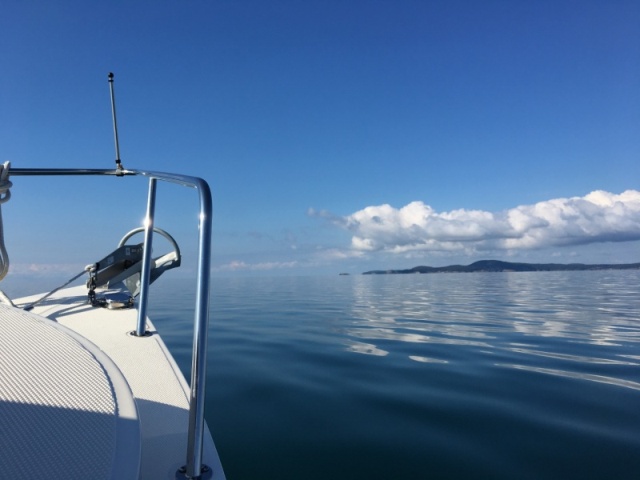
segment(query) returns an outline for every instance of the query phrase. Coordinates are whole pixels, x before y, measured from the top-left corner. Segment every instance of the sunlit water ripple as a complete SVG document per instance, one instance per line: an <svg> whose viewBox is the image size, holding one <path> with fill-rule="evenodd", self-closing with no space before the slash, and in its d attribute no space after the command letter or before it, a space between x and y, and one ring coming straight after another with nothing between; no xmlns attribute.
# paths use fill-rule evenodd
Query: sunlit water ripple
<svg viewBox="0 0 640 480"><path fill-rule="evenodd" d="M640 467L640 271L602 271L594 272L502 273L217 279L213 279L207 416L229 478L319 479L478 478L530 479L549 478L637 478ZM185 372L190 364L192 298L178 282L162 279L154 289L152 316Z"/></svg>

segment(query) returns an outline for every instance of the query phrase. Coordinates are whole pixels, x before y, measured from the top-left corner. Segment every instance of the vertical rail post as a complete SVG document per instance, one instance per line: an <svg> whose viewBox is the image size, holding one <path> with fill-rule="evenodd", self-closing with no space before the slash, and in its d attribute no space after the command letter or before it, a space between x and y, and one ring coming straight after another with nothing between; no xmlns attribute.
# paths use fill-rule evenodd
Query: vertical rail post
<svg viewBox="0 0 640 480"><path fill-rule="evenodd" d="M151 262L152 244L154 223L155 205L157 178L151 177L149 181L149 187L147 209L145 221L144 242L142 264L140 275L140 293L137 324L135 334L137 336L144 336L146 329L146 315L148 299L149 286Z"/></svg>
<svg viewBox="0 0 640 480"><path fill-rule="evenodd" d="M192 367L191 374L190 393L189 426L186 471L187 478L201 479L208 478L212 473L208 466L202 464L203 447L205 390L206 376L206 364L210 294L209 289L212 223L212 203L210 189L206 182L200 181L197 186L200 196L199 247L198 275L197 293L195 310Z"/></svg>

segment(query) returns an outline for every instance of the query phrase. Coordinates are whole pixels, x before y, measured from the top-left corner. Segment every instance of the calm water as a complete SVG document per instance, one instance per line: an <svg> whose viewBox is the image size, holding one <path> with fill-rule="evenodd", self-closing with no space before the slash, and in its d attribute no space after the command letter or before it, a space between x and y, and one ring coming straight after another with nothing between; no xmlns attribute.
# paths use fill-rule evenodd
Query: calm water
<svg viewBox="0 0 640 480"><path fill-rule="evenodd" d="M213 279L207 417L229 479L368 479L475 478L533 479L640 478L640 272L597 272L512 273ZM192 295L169 295L170 288L187 289L164 277L155 287L153 319L185 372L190 366Z"/></svg>

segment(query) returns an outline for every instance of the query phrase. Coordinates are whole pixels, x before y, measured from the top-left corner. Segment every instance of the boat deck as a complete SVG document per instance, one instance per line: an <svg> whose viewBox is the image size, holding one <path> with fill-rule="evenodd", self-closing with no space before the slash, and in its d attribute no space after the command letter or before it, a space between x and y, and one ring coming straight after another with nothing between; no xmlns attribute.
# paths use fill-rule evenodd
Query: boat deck
<svg viewBox="0 0 640 480"><path fill-rule="evenodd" d="M11 321L10 325L2 325L3 332L12 331L7 343L23 339L14 348L16 354L25 351L40 351L43 368L39 373L17 372L26 384L35 383L35 388L47 390L56 380L49 371L65 371L65 377L77 377L78 384L68 388L112 399L111 407L104 407L97 418L115 425L116 434L111 433L112 448L96 447L106 466L99 472L90 455L77 461L92 466L90 475L70 475L69 464L61 478L135 478L150 479L175 478L176 471L185 464L189 411L187 384L160 336L148 319L147 324L148 336L138 337L129 334L135 329L137 313L136 309L110 310L88 306L85 287L74 287L56 293L30 312L3 307L2 322ZM68 421L65 429L54 428L47 442L64 447L65 438L74 438L74 443L86 443L77 437L101 429L75 420ZM40 339L24 329L34 329L24 318L38 324L36 328L67 338L67 342L86 352L72 358L44 338ZM203 463L212 468L214 478L225 478L210 433L206 429L203 458ZM36 476L36 468L32 463L42 460L25 450L12 461L22 476ZM92 387L82 369L96 360L104 368L102 390ZM18 431L20 424L5 429L3 414L1 421L0 442L17 445L8 432ZM42 434L28 438L32 442L31 451L49 451L50 446L41 444L46 437ZM29 394L30 398L17 402L5 397L5 392L0 392L0 401L32 406L39 394L35 392ZM69 407L80 420L87 416L85 407ZM55 363L66 358L77 370L59 366ZM47 405L45 416L51 410L66 410L60 404ZM38 298L31 297L19 300L23 305ZM133 406L127 408L127 393L133 400ZM102 400L91 398L87 403L98 405ZM38 471L38 477L58 478ZM141 474L131 474L138 463ZM32 428L39 428L40 422L36 421ZM20 317L12 320L13 311ZM38 315L53 321L40 320ZM8 308L12 315L4 315ZM8 472L0 470L3 477Z"/></svg>

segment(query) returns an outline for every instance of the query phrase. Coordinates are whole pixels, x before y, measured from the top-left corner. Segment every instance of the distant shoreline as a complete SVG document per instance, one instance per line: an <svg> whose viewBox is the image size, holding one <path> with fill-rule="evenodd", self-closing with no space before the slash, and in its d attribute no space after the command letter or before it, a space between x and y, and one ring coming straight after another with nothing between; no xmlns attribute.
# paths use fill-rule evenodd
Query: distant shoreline
<svg viewBox="0 0 640 480"><path fill-rule="evenodd" d="M487 272L525 272L548 271L581 271L604 270L625 270L640 269L640 263L624 264L583 264L579 263L571 264L562 264L548 263L544 264L534 263L516 263L493 260L481 260L465 266L461 265L452 265L441 267L417 266L410 269L386 270L375 270L363 272L363 275L396 274L417 274L440 273L464 273Z"/></svg>

